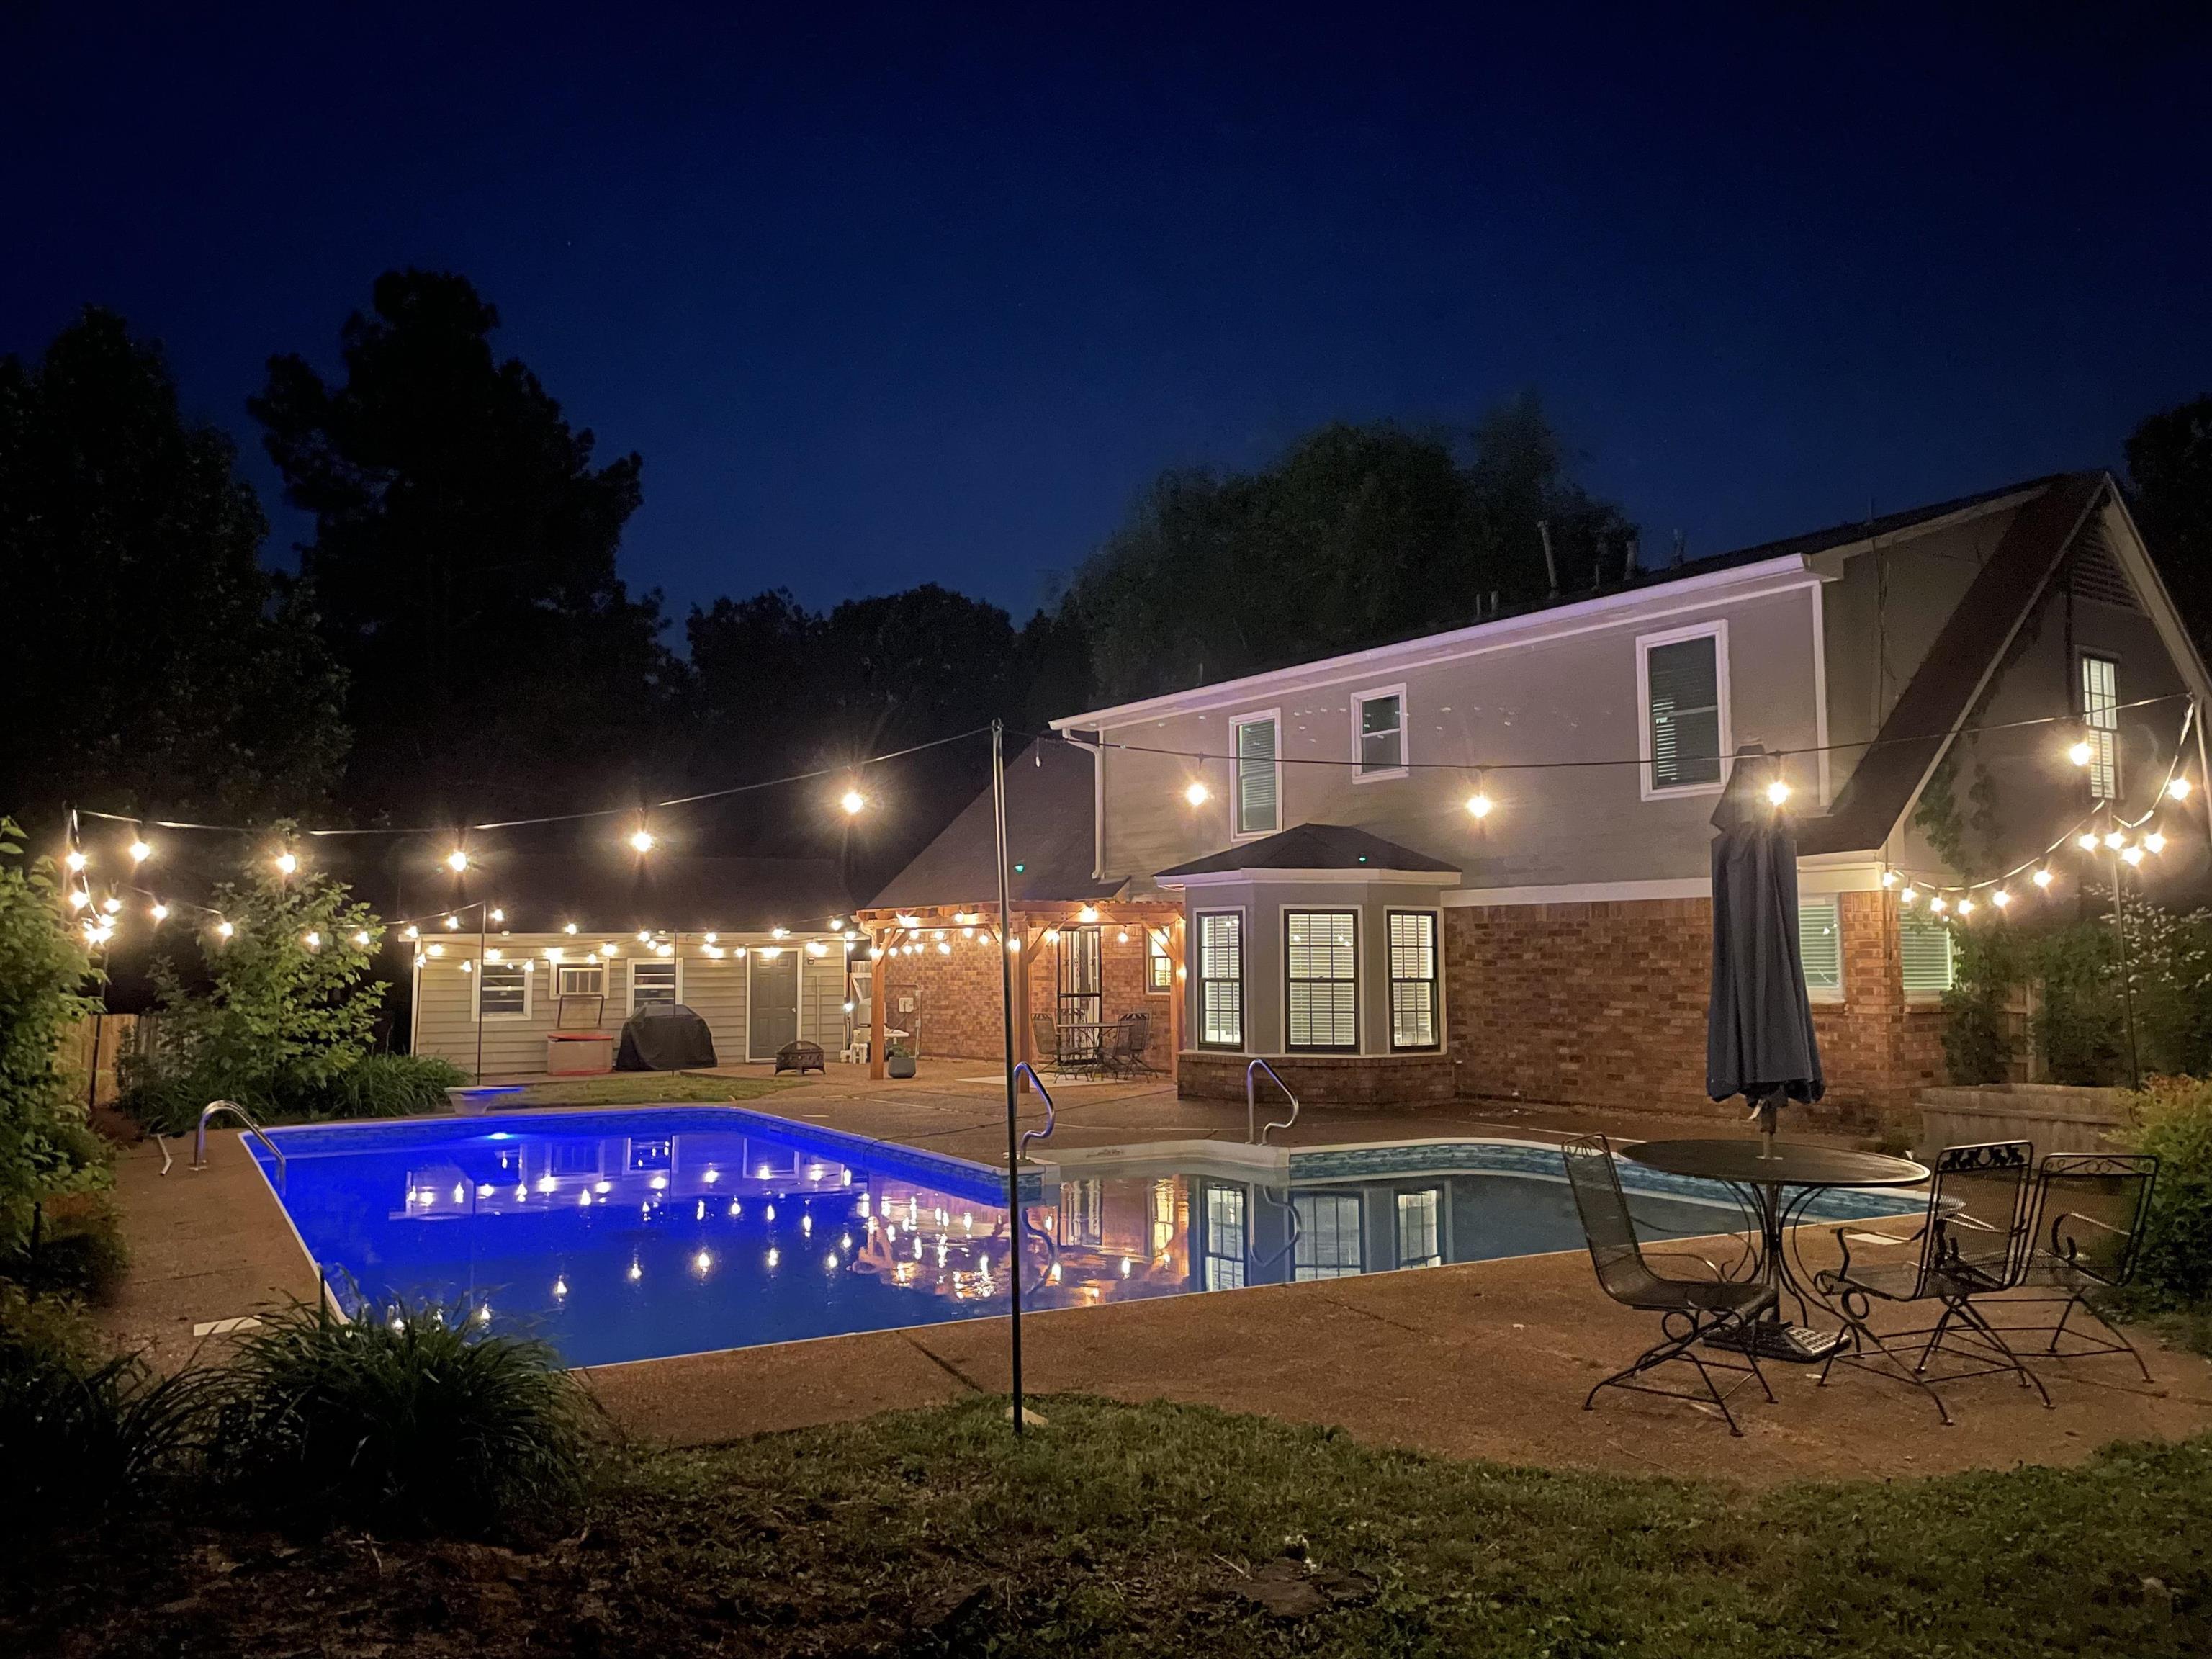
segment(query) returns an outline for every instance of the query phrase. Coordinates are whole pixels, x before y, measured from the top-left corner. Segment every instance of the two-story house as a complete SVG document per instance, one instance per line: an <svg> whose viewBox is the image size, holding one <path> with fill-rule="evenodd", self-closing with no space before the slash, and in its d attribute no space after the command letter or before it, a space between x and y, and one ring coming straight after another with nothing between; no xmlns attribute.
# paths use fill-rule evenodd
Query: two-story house
<svg viewBox="0 0 2212 1659"><path fill-rule="evenodd" d="M1265 1057L1304 1098L1401 1103L1473 1097L1703 1110L1711 811L1740 746L1778 750L1801 853L1801 937L1833 1101L1866 1113L1897 1108L1942 1071L1941 1010L1959 927L2001 926L2118 878L2154 894L2207 875L2206 793L2167 793L2203 781L2202 733L2190 720L2212 689L2111 477L2067 474L1663 568L1455 629L1055 720L1060 750L1014 765L1009 842L1036 905L1126 903L1158 919L1133 949L1168 965L1121 977L1165 1006L1182 1093L1241 1096L1249 1060ZM989 823L967 813L876 904L982 904L992 890L969 872L958 894L923 890ZM1061 924L1030 938L1024 991L1054 995L1080 929ZM961 965L940 956L908 969L926 1000L928 974ZM1088 866L1074 841L1088 785Z"/></svg>

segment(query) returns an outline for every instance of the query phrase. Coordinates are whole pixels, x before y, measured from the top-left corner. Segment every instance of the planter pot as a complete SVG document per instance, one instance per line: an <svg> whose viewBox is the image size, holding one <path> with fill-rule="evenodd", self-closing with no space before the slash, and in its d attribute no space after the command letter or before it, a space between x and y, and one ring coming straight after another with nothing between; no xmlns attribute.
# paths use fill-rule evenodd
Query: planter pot
<svg viewBox="0 0 2212 1659"><path fill-rule="evenodd" d="M893 1054L887 1057L886 1068L888 1076L894 1079L913 1079L916 1074L916 1057L905 1054Z"/></svg>

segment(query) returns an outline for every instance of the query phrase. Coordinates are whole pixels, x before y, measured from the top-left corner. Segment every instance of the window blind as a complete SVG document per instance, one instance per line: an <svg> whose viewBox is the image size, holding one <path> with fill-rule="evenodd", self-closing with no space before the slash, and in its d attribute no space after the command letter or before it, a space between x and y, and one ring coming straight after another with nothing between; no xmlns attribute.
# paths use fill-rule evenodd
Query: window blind
<svg viewBox="0 0 2212 1659"><path fill-rule="evenodd" d="M2092 750L2089 779L2093 799L2108 800L2118 798L2118 708L2117 662L2110 658L2085 654L2080 659L2082 712Z"/></svg>
<svg viewBox="0 0 2212 1659"><path fill-rule="evenodd" d="M1291 1048L1357 1051L1358 1045L1357 1007L1357 912L1346 911L1291 912L1285 913L1285 959L1288 1048Z"/></svg>
<svg viewBox="0 0 2212 1659"><path fill-rule="evenodd" d="M1953 940L1948 927L1922 914L1908 911L1900 915L1900 947L1903 988L1907 994L1938 994L1952 989L1954 980Z"/></svg>
<svg viewBox="0 0 2212 1659"><path fill-rule="evenodd" d="M1652 788L1662 789L1711 784L1720 781L1722 763L1716 637L1705 636L1649 647L1645 656Z"/></svg>
<svg viewBox="0 0 2212 1659"><path fill-rule="evenodd" d="M1805 981L1808 989L1841 990L1843 982L1838 909L1838 902L1833 898L1802 901L1799 906L1798 931Z"/></svg>
<svg viewBox="0 0 2212 1659"><path fill-rule="evenodd" d="M528 963L519 962L481 963L478 982L479 1013L483 1018L525 1018L529 1013Z"/></svg>
<svg viewBox="0 0 2212 1659"><path fill-rule="evenodd" d="M1407 1049L1434 1048L1437 1043L1437 972L1435 915L1423 912L1392 912L1389 918L1389 941L1392 1047Z"/></svg>
<svg viewBox="0 0 2212 1659"><path fill-rule="evenodd" d="M1242 915L1233 912L1202 913L1198 919L1200 994L1200 1046L1235 1048L1243 1047L1243 1003Z"/></svg>
<svg viewBox="0 0 2212 1659"><path fill-rule="evenodd" d="M674 1004L678 999L678 968L675 961L635 959L630 965L631 1000L633 1008L655 1004Z"/></svg>
<svg viewBox="0 0 2212 1659"><path fill-rule="evenodd" d="M1236 833L1243 835L1274 833L1280 827L1277 770L1278 736L1276 722L1271 719L1243 722L1236 727L1237 764Z"/></svg>

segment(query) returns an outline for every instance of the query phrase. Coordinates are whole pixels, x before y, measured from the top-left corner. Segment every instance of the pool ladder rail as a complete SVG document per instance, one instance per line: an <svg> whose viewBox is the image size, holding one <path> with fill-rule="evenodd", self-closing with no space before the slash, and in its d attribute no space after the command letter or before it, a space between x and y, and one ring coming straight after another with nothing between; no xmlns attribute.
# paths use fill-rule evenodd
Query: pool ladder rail
<svg viewBox="0 0 2212 1659"><path fill-rule="evenodd" d="M1248 1108L1248 1144L1267 1146L1268 1135L1277 1129L1288 1129L1296 1122L1302 1107L1299 1100L1271 1065L1264 1059L1255 1058L1247 1066L1246 1087ZM1290 1102L1290 1116L1279 1121L1272 1121L1255 1132L1257 1074L1264 1071Z"/></svg>
<svg viewBox="0 0 2212 1659"><path fill-rule="evenodd" d="M1017 1081L1024 1075L1043 1100L1047 1115L1044 1127L1024 1132L1020 1138L1018 1151L1018 1160L1026 1161L1030 1141L1049 1139L1056 1127L1056 1109L1048 1091L1030 1062L1022 1060L1014 1066L1013 1076Z"/></svg>
<svg viewBox="0 0 2212 1659"><path fill-rule="evenodd" d="M209 1121L219 1114L228 1113L235 1117L246 1130L265 1146L276 1161L278 1182L283 1183L287 1173L287 1156L246 1109L233 1101L220 1100L210 1103L198 1116L191 1167L196 1171L206 1167Z"/></svg>

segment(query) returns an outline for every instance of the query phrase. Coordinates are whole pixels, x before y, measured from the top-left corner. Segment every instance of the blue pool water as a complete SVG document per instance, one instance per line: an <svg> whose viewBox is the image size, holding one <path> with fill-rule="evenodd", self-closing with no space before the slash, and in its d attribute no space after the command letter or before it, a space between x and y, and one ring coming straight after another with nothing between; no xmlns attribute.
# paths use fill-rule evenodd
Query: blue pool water
<svg viewBox="0 0 2212 1659"><path fill-rule="evenodd" d="M498 1328L544 1337L572 1364L594 1364L1004 1314L1013 1265L1002 1174L980 1164L724 1106L436 1119L274 1130L287 1167L254 1148L309 1252L351 1309L380 1311L400 1298L469 1302ZM1165 1175L1024 1176L1020 1257L1024 1310L1066 1307L1567 1249L1582 1244L1555 1152L1516 1142L1299 1152L1283 1184L1194 1170ZM1702 1235L1737 1226L1736 1212L1692 1184L1640 1176L1638 1218L1653 1234ZM1877 1200L1830 1214L1884 1213L1894 1202Z"/></svg>

